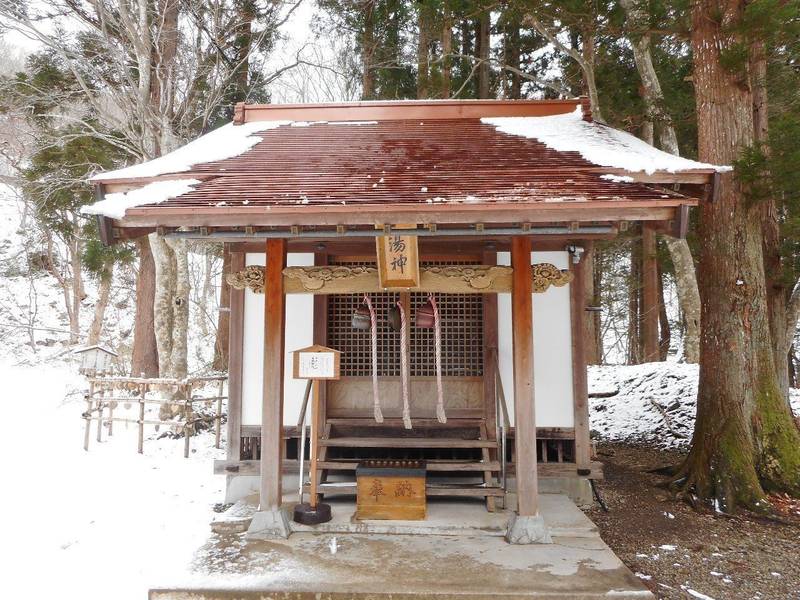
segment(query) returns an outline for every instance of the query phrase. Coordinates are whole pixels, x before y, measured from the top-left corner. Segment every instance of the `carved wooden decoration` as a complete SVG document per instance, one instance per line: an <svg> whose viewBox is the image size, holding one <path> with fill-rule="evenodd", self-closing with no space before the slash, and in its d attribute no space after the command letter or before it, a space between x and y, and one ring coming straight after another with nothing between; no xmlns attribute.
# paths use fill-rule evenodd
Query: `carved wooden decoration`
<svg viewBox="0 0 800 600"><path fill-rule="evenodd" d="M233 288L239 290L248 288L255 293L264 294L264 267L260 266L251 265L240 271L228 274L226 278L227 283Z"/></svg>
<svg viewBox="0 0 800 600"><path fill-rule="evenodd" d="M338 294L349 293L367 293L384 291L379 282L377 267L367 266L331 266L299 267L284 268L284 289L286 293ZM513 269L507 266L467 265L420 267L420 286L414 290L442 293L507 293L511 291ZM568 270L561 270L548 262L531 265L532 289L534 293L543 293L551 286L561 287L573 280L573 274ZM226 276L227 281L235 290L248 288L257 293L264 293L264 283L263 266L250 266L243 270Z"/></svg>
<svg viewBox="0 0 800 600"><path fill-rule="evenodd" d="M561 287L570 282L573 278L573 274L568 270L561 270L550 263L541 263L532 265L531 269L532 273L532 290L535 294L544 292L552 285L557 287Z"/></svg>

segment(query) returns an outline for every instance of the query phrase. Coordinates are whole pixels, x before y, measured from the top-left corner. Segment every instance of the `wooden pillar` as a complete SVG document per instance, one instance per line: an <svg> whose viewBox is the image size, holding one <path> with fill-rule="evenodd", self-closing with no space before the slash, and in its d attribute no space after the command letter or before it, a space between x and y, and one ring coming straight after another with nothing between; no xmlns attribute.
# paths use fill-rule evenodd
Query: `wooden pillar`
<svg viewBox="0 0 800 600"><path fill-rule="evenodd" d="M283 270L286 265L286 241L282 239L268 239L266 243L265 300L263 392L261 431L260 484L260 511L274 511L280 508L282 499L281 472L283 413L284 332L285 318L285 296L283 286Z"/></svg>
<svg viewBox="0 0 800 600"><path fill-rule="evenodd" d="M487 430L490 439L496 439L496 425L498 416L496 413L495 392L497 366L495 360L498 350L498 314L497 293L482 294L483 312L483 380L484 412ZM497 252L493 248L484 250L482 254L482 265L497 265Z"/></svg>
<svg viewBox="0 0 800 600"><path fill-rule="evenodd" d="M659 349L658 330L659 307L658 302L658 275L656 251L656 236L653 228L645 224L642 228L642 301L641 316L642 322L641 327L644 351L643 362L649 362L658 361L660 357Z"/></svg>
<svg viewBox="0 0 800 600"><path fill-rule="evenodd" d="M244 312L245 290L230 287L230 294L229 307L230 311L229 326L228 377L228 398L226 434L227 436L226 449L228 461L241 461L241 429L242 407L242 380ZM232 273L245 269L245 254L241 252L232 252L230 256L230 268ZM224 277L229 273L222 273Z"/></svg>
<svg viewBox="0 0 800 600"><path fill-rule="evenodd" d="M586 288L584 284L588 265L588 261L592 261L591 248L591 242L586 242L583 255L579 255L581 261L575 264L570 256L570 268L573 274L573 279L570 285L572 353L573 401L574 410L575 460L579 471L590 468L590 441L586 349Z"/></svg>
<svg viewBox="0 0 800 600"><path fill-rule="evenodd" d="M512 299L512 329L513 351L516 477L518 504L518 515L523 516L536 516L538 512L538 496L536 437L533 371L533 327L531 261L531 239L523 236L514 236L511 245L511 263L513 270Z"/></svg>

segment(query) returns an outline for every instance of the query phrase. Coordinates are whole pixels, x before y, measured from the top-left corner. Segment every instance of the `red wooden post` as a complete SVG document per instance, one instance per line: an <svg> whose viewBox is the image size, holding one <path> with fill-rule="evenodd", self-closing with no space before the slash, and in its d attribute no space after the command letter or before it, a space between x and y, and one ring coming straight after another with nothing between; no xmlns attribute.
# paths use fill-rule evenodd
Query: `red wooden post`
<svg viewBox="0 0 800 600"><path fill-rule="evenodd" d="M264 364L263 374L264 378L263 391L260 464L261 470L260 511L275 511L280 509L282 498L281 474L283 403L284 345L285 299L283 284L283 271L286 265L286 241L282 239L269 239L266 243Z"/></svg>
<svg viewBox="0 0 800 600"><path fill-rule="evenodd" d="M511 264L513 269L512 306L515 434L518 511L519 516L536 516L538 512L538 496L536 436L533 375L533 327L531 261L531 239L524 236L514 236L511 242Z"/></svg>

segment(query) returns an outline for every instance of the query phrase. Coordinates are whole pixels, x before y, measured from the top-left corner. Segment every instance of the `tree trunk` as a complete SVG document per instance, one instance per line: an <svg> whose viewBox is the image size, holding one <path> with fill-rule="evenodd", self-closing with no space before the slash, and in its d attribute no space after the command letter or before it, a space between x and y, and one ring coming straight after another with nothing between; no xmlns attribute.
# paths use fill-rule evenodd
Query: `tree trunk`
<svg viewBox="0 0 800 600"><path fill-rule="evenodd" d="M166 238L165 241L172 251L175 267L175 284L174 297L172 303L173 316L172 325L172 348L171 366L173 377L182 378L187 377L188 367L188 336L190 297L190 276L188 260L188 247L186 241Z"/></svg>
<svg viewBox="0 0 800 600"><path fill-rule="evenodd" d="M665 361L668 357L671 341L671 330L666 308L664 293L663 274L660 264L658 267L658 277L657 281L658 287L659 317L659 330L660 334L659 341L659 361Z"/></svg>
<svg viewBox="0 0 800 600"><path fill-rule="evenodd" d="M789 398L789 353L794 335L786 335L790 330L793 334L794 328L790 326L787 302L789 295L784 283L781 250L780 216L774 197L771 193L767 198L760 199L763 234L763 245L768 311L774 350L778 381L781 392L788 404ZM759 41L753 44L750 63L752 79L754 135L756 142L765 153L769 152L768 141L768 130L767 56L764 42Z"/></svg>
<svg viewBox="0 0 800 600"><path fill-rule="evenodd" d="M223 251L223 265L221 279L219 303L219 312L218 316L213 367L214 371L228 371L228 366L230 329L230 287L225 276L231 272L231 260L230 247L226 244Z"/></svg>
<svg viewBox="0 0 800 600"><path fill-rule="evenodd" d="M374 29L375 25L374 18L374 0L364 0L363 5L363 26L361 38L362 85L362 100L372 100L376 99L375 90L375 76L372 61L375 48Z"/></svg>
<svg viewBox="0 0 800 600"><path fill-rule="evenodd" d="M679 148L677 138L671 117L666 109L663 92L652 61L651 44L645 7L640 0L621 0L621 4L626 12L635 63L642 83L643 96L647 109L646 122L650 127L650 131L644 131L646 142L653 144L653 128L657 129L661 149L675 155L679 155ZM687 363L697 363L699 358L700 312L700 298L694 264L688 244L685 240L664 235L676 273L676 284L680 306L686 318L686 330L684 336L684 357Z"/></svg>
<svg viewBox="0 0 800 600"><path fill-rule="evenodd" d="M425 99L430 97L430 71L429 56L431 25L431 18L430 9L426 3L418 3L417 8L418 40L417 49L417 99Z"/></svg>
<svg viewBox="0 0 800 600"><path fill-rule="evenodd" d="M747 200L740 181L730 172L721 173L714 202L702 202L700 212L701 251L699 276L703 327L700 348L700 373L696 422L690 452L675 482L703 499L710 499L719 510L730 511L739 505L763 512L768 506L763 490L800 493L800 433L780 392L774 362L766 296L760 208ZM691 31L698 124L699 160L716 164L731 164L754 142L753 101L746 69L722 66L721 50L738 47L744 42L740 32L745 0L697 0L692 6L692 27Z"/></svg>
<svg viewBox="0 0 800 600"><path fill-rule="evenodd" d="M520 42L520 32L518 24L515 22L507 24L505 33L503 38L504 58L504 64L521 71ZM521 78L519 72L511 71L509 75L510 80L505 91L505 97L509 99L521 99ZM506 76L502 81L506 81Z"/></svg>
<svg viewBox="0 0 800 600"><path fill-rule="evenodd" d="M642 363L642 350L640 326L641 322L641 309L640 305L641 293L641 276L640 267L641 245L639 237L630 241L630 272L628 290L628 335L627 346L628 350L627 363L631 365Z"/></svg>
<svg viewBox="0 0 800 600"><path fill-rule="evenodd" d="M113 279L113 264L110 260L105 263L99 280L97 301L96 301L93 320L88 333L87 345L95 345L99 343L102 331L106 309L110 298L111 287Z"/></svg>
<svg viewBox="0 0 800 600"><path fill-rule="evenodd" d="M478 76L478 87L477 91L479 99L486 99L490 97L490 65L489 61L490 55L490 12L488 9L480 13L478 20L477 35L477 50L479 63L477 72Z"/></svg>
<svg viewBox="0 0 800 600"><path fill-rule="evenodd" d="M80 338L80 321L81 303L85 295L83 287L81 257L82 251L80 226L77 222L77 216L75 216L73 222L73 240L69 245L72 277L71 278L71 297L72 309L71 313L73 318L70 321L70 341L73 345L78 342Z"/></svg>
<svg viewBox="0 0 800 600"><path fill-rule="evenodd" d="M172 358L173 354L173 337L174 319L173 300L176 296L177 264L175 254L162 236L155 234L150 234L150 244L155 267L154 325L156 344L158 349L159 373L161 377L174 377Z"/></svg>
<svg viewBox="0 0 800 600"><path fill-rule="evenodd" d="M685 323L684 342L684 360L688 363L696 364L699 360L701 302L694 262L687 240L665 235L663 237L669 251L674 268L677 292Z"/></svg>
<svg viewBox="0 0 800 600"><path fill-rule="evenodd" d="M602 270L596 268L598 249L592 245L587 248L583 258L585 262L584 271L584 295L593 307L599 307L601 303L599 292L602 279ZM600 312L592 311L585 317L586 363L594 365L601 364L603 355L602 348L602 342L600 334Z"/></svg>
<svg viewBox="0 0 800 600"><path fill-rule="evenodd" d="M581 64L585 85L589 96L593 119L600 122L605 123L601 108L600 97L598 92L595 74L595 35L593 30L586 30L582 32L582 38L581 51L583 60Z"/></svg>
<svg viewBox="0 0 800 600"><path fill-rule="evenodd" d="M136 282L136 300L133 341L131 375L135 377L142 376L150 378L159 377L158 364L158 353L155 336L154 313L155 281L155 267L148 237L144 236L137 240L137 245L139 252L139 264Z"/></svg>
<svg viewBox="0 0 800 600"><path fill-rule="evenodd" d="M441 39L442 54L441 79L441 98L446 99L450 97L451 91L452 69L452 39L453 17L449 2L445 1L443 5L443 15Z"/></svg>

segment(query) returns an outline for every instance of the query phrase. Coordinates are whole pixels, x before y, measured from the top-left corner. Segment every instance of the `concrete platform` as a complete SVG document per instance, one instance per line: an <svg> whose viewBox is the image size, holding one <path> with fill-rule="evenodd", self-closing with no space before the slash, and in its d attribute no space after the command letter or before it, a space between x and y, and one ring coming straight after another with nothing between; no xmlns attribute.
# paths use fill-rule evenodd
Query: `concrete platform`
<svg viewBox="0 0 800 600"><path fill-rule="evenodd" d="M364 600L425 598L478 600L493 598L516 599L588 600L615 598L654 598L600 538L593 523L563 495L543 494L540 498L542 514L551 531L554 544L519 546L509 544L503 539L508 513L486 513L483 503L446 500L430 503L427 521L354 521L351 500L332 501L334 520L314 529L292 523L294 533L286 540L249 540L244 533L214 534L196 554L189 577L160 585L150 591L151 600L333 600L352 598ZM241 517L247 512L242 504L234 511Z"/></svg>
<svg viewBox="0 0 800 600"><path fill-rule="evenodd" d="M489 514L482 499L467 499L429 498L427 504L427 518L423 521L356 520L354 516L356 507L354 499L347 497L333 497L325 501L331 505L333 518L330 522L314 526L308 526L290 522L292 533L306 532L349 534L406 535L424 534L431 535L458 535L502 537L506 535L510 512L503 509ZM563 494L539 494L540 511L552 535L576 537L596 537L598 533L595 525ZM218 533L238 533L246 531L257 508L258 496L250 496L234 505L211 522L212 531ZM293 504L286 499L285 507L290 515Z"/></svg>

